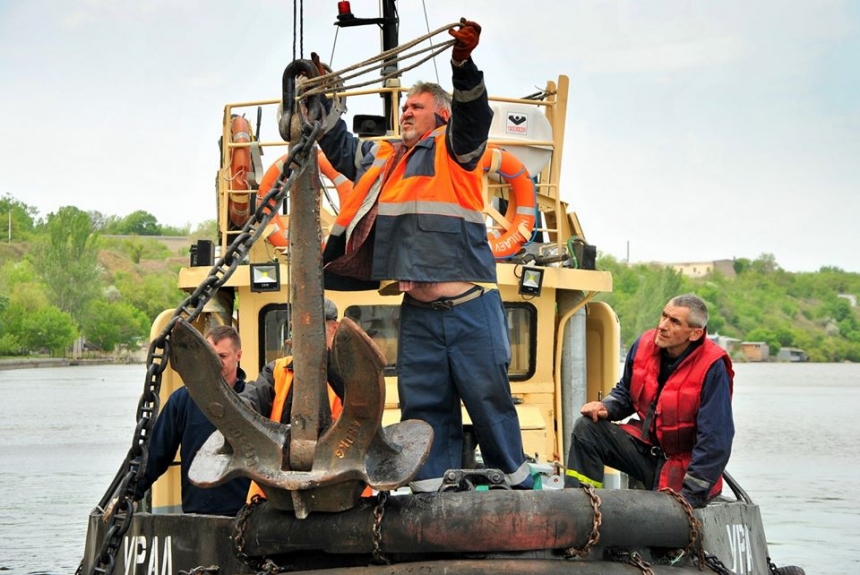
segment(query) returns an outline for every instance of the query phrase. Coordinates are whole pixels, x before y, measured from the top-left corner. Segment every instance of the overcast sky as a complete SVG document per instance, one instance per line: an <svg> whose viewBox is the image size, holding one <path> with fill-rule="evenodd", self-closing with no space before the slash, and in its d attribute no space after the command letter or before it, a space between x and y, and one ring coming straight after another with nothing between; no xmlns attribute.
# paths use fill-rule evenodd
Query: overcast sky
<svg viewBox="0 0 860 575"><path fill-rule="evenodd" d="M572 79L561 184L563 197L577 213L590 243L620 259L643 261L682 262L772 255L788 271L815 271L825 264L860 273L860 3L855 0L586 1L426 0L430 30L467 16L485 27L475 57L492 94L519 98L563 73ZM289 0L0 0L0 97L7 125L0 143L0 196L9 194L45 215L66 204L121 217L140 209L154 214L160 223L178 226L215 218L214 181L218 165L217 143L224 103L279 97L281 73L293 54L293 3ZM336 0L305 0L304 55L316 50L337 69L380 51L376 28L344 28L335 39ZM400 1L400 40L405 41L426 33L424 5L416 0ZM376 16L377 1L353 0L356 16ZM437 80L430 64L403 81ZM440 83L450 88L448 60L439 60ZM263 126L263 140L277 138L276 126Z"/></svg>

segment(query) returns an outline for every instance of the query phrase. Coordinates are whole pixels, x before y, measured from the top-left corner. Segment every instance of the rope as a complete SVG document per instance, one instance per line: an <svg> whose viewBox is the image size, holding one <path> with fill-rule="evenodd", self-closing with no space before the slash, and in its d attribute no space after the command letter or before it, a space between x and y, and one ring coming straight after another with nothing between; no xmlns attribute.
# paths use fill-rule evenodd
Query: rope
<svg viewBox="0 0 860 575"><path fill-rule="evenodd" d="M422 0L422 4L425 20L425 25L429 34L429 21L426 4L425 0ZM439 84L440 82L439 78L439 74L435 59L434 58L433 63L436 79L436 83ZM429 43L431 47L433 46L432 39L430 39Z"/></svg>
<svg viewBox="0 0 860 575"><path fill-rule="evenodd" d="M302 97L330 92L337 85L338 91L345 91L365 86L399 76L404 72L411 70L440 54L453 45L457 41L453 39L434 46L419 48L412 52L405 53L422 42L442 33L459 24L458 22L443 26L429 33L354 65L314 78L307 79ZM420 56L425 53L430 54L409 66L400 69L376 79L361 83L339 86L341 82L359 77L394 63L400 63L406 60Z"/></svg>
<svg viewBox="0 0 860 575"><path fill-rule="evenodd" d="M297 14L297 6L295 0L293 3L293 36L292 55L292 59L296 60L297 53L296 48L297 36L296 32Z"/></svg>

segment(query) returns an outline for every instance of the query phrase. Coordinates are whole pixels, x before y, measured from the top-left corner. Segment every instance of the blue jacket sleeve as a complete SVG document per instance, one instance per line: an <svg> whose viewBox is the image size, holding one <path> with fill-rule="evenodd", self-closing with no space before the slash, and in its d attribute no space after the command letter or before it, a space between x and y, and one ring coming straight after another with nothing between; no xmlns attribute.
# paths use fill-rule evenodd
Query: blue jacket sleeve
<svg viewBox="0 0 860 575"><path fill-rule="evenodd" d="M343 119L339 119L329 132L319 139L318 143L324 154L335 170L341 173L348 179L355 182L357 177L360 142L358 138L348 131L346 124Z"/></svg>
<svg viewBox="0 0 860 575"><path fill-rule="evenodd" d="M697 440L692 452L691 462L688 467L681 493L693 506L703 505L707 501L709 491L720 477L729 460L734 434L734 429L729 377L723 361L716 361L707 373L703 387L700 406L697 418Z"/></svg>
<svg viewBox="0 0 860 575"><path fill-rule="evenodd" d="M466 170L473 170L479 163L486 147L493 116L493 112L489 105L483 74L476 66L472 60L468 59L460 66L452 66L452 80L453 84L452 111L446 134L446 145L450 156Z"/></svg>
<svg viewBox="0 0 860 575"><path fill-rule="evenodd" d="M160 413L155 420L148 448L148 459L146 469L142 478L137 487L134 499L141 499L145 493L160 476L165 473L175 459L186 424L187 416L186 402L191 401L188 391L181 387L169 397Z"/></svg>
<svg viewBox="0 0 860 575"><path fill-rule="evenodd" d="M609 415L609 421L619 421L635 413L635 409L630 394L630 384L632 376L632 372L633 360L638 349L639 339L637 339L629 350L626 357L624 370L621 378L607 397L602 400L606 408Z"/></svg>

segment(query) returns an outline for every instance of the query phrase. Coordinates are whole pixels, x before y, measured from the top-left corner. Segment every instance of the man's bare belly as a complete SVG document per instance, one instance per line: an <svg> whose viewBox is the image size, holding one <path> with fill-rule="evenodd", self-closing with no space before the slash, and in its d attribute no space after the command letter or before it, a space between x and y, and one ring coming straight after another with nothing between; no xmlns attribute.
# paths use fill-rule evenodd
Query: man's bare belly
<svg viewBox="0 0 860 575"><path fill-rule="evenodd" d="M443 298L452 298L460 295L472 288L475 284L468 282L441 282L437 283L433 283L417 285L407 292L409 296L419 301L426 302L431 302Z"/></svg>

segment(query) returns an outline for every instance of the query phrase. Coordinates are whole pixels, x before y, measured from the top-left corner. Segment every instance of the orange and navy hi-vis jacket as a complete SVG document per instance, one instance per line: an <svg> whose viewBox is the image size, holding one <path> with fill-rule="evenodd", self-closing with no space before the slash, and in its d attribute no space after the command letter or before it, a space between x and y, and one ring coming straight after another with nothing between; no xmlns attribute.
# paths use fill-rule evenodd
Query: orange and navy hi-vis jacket
<svg viewBox="0 0 860 575"><path fill-rule="evenodd" d="M484 205L481 162L492 118L482 74L469 59L461 68L453 68L454 87L451 118L447 125L442 123L403 154L401 141L360 142L349 134L342 120L318 143L338 171L356 181L353 191L337 217L326 245L324 257L327 266L326 288L331 289L351 289L330 280L331 272L359 280L393 280L423 282L467 281L481 283L496 283L495 260L487 240L487 232L482 212ZM344 267L342 257L350 258L363 247L352 242L353 234L367 219L372 217L373 234L367 238L373 248L364 265Z"/></svg>
<svg viewBox="0 0 860 575"><path fill-rule="evenodd" d="M651 330L641 336L633 363L633 371L630 383L630 396L640 419L621 426L630 434L648 444L652 444L648 430L642 429L642 424L646 419L649 408L656 399L655 428L657 442L668 458L662 468L658 488L669 487L677 492L681 491L697 438L697 420L703 386L707 372L716 361L723 361L729 377L731 395L733 376L731 361L726 351L707 339L691 352L671 374L660 392L658 380L660 370L661 350L655 343L656 330ZM709 497L721 493L722 481L720 477L711 489Z"/></svg>
<svg viewBox="0 0 860 575"><path fill-rule="evenodd" d="M291 406L291 393L294 373L292 367L292 355L278 359L274 363L273 370L275 395L269 417L272 421L281 422L284 415L285 406L289 403ZM328 385L328 397L331 410L332 420L336 420L340 415L343 409L342 399L337 395L332 387ZM246 501L250 502L254 496L259 495L265 498L265 494L263 490L257 483L252 481Z"/></svg>

